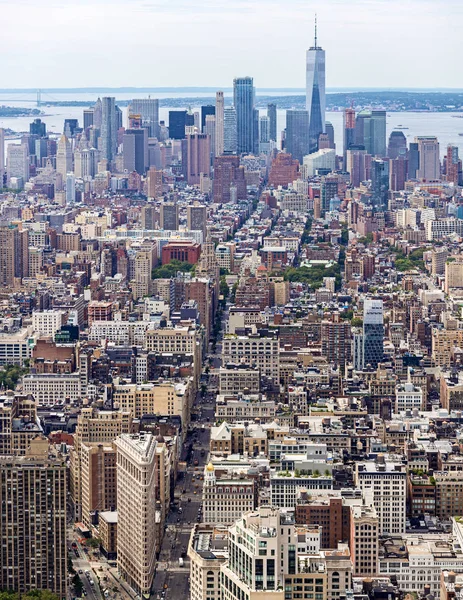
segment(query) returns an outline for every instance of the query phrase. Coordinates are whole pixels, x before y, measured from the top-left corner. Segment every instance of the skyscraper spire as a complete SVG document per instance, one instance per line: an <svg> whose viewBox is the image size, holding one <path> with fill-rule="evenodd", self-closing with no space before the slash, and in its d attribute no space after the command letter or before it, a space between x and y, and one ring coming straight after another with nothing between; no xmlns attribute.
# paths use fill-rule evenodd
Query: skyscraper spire
<svg viewBox="0 0 463 600"><path fill-rule="evenodd" d="M316 50L317 46L317 15L315 12L315 19L314 36L314 47Z"/></svg>

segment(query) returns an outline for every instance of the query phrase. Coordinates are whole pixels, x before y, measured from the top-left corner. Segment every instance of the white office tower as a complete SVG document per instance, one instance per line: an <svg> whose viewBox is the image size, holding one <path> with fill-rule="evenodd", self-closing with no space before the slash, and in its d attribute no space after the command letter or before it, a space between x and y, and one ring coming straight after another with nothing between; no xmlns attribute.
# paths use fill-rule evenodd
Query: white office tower
<svg viewBox="0 0 463 600"><path fill-rule="evenodd" d="M27 144L10 144L7 148L7 187L11 187L11 183L12 179L20 179L21 183L20 187L24 187L24 184L29 180L29 152Z"/></svg>
<svg viewBox="0 0 463 600"><path fill-rule="evenodd" d="M102 116L101 129L99 143L99 149L101 150L102 158L109 161L113 160L117 151L117 142L118 116L116 112L115 99L114 97L103 97L102 102Z"/></svg>
<svg viewBox="0 0 463 600"><path fill-rule="evenodd" d="M219 91L216 93L215 122L216 131L215 136L215 156L221 156L224 151L224 96L222 91Z"/></svg>
<svg viewBox="0 0 463 600"><path fill-rule="evenodd" d="M144 126L148 126L149 130L149 137L159 137L159 100L148 98L146 99L133 99L130 103L128 110L128 114L137 114L141 115L142 121Z"/></svg>
<svg viewBox="0 0 463 600"><path fill-rule="evenodd" d="M236 111L233 106L224 109L224 153L231 154L237 154L237 120Z"/></svg>
<svg viewBox="0 0 463 600"><path fill-rule="evenodd" d="M71 204L75 203L76 199L76 179L74 173L67 173L66 180L66 204Z"/></svg>
<svg viewBox="0 0 463 600"><path fill-rule="evenodd" d="M315 20L315 34L314 45L307 51L306 58L306 109L309 114L309 153L317 151L319 135L325 132L325 112L326 108L325 87L325 51L317 44L317 23Z"/></svg>
<svg viewBox="0 0 463 600"><path fill-rule="evenodd" d="M270 118L267 116L261 116L259 120L259 152L262 153L268 154L270 150Z"/></svg>
<svg viewBox="0 0 463 600"><path fill-rule="evenodd" d="M122 577L138 595L150 594L154 576L156 560L156 468L156 442L153 434L145 434L123 434L115 440L117 452L117 485L118 519L117 545L118 568Z"/></svg>
<svg viewBox="0 0 463 600"><path fill-rule="evenodd" d="M210 142L210 152L212 158L216 156L216 117L213 115L206 115L205 122L205 128L204 133L209 134Z"/></svg>
<svg viewBox="0 0 463 600"><path fill-rule="evenodd" d="M56 166L56 172L60 174L62 182L66 181L67 174L72 171L72 152L71 145L67 137L63 134L60 138L57 145Z"/></svg>
<svg viewBox="0 0 463 600"><path fill-rule="evenodd" d="M4 151L5 147L5 132L3 128L0 128L0 188L3 187L3 181L5 170L5 155Z"/></svg>

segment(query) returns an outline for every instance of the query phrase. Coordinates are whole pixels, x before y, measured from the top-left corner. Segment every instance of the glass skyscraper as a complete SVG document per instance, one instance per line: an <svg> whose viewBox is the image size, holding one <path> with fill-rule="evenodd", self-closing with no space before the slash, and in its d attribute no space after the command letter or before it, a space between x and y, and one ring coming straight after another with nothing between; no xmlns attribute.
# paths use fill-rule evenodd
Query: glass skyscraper
<svg viewBox="0 0 463 600"><path fill-rule="evenodd" d="M286 110L286 150L289 153L302 164L302 160L305 155L309 154L309 150L310 146L309 141L309 115L307 110L291 110Z"/></svg>
<svg viewBox="0 0 463 600"><path fill-rule="evenodd" d="M254 100L255 93L253 83L253 78L249 77L234 79L234 106L236 111L237 129L237 151L239 154L244 153L253 153L255 150L255 136L256 130L255 123Z"/></svg>
<svg viewBox="0 0 463 600"><path fill-rule="evenodd" d="M383 301L375 299L365 299L364 303L363 326L363 365L364 369L368 365L375 369L383 359L384 320L383 313Z"/></svg>
<svg viewBox="0 0 463 600"><path fill-rule="evenodd" d="M307 51L306 62L306 106L309 116L309 127L310 149L311 153L317 151L318 147L318 139L320 134L325 132L325 112L326 108L325 87L325 52L317 43L317 28L315 22L315 35L314 46Z"/></svg>

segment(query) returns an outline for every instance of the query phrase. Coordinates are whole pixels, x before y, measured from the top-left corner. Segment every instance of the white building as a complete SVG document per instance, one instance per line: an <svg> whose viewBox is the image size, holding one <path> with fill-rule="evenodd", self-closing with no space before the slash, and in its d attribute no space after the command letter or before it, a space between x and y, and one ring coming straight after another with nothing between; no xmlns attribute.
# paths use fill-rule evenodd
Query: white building
<svg viewBox="0 0 463 600"><path fill-rule="evenodd" d="M355 485L363 490L372 489L373 493L373 503L379 519L379 528L380 534L400 534L405 532L406 518L406 500L407 478L405 465L401 463L386 462L384 455L378 455L376 462L371 461L356 463L355 478Z"/></svg>
<svg viewBox="0 0 463 600"><path fill-rule="evenodd" d="M232 525L244 514L253 510L255 506L255 489L253 480L244 476L234 478L230 475L222 478L217 478L213 464L209 463L206 467L204 473L203 500L203 522L211 524Z"/></svg>
<svg viewBox="0 0 463 600"><path fill-rule="evenodd" d="M279 341L277 338L261 337L259 335L245 336L240 336L228 334L223 338L222 348L223 364L244 362L248 364L255 364L260 369L261 373L277 382L279 381L280 351Z"/></svg>
<svg viewBox="0 0 463 600"><path fill-rule="evenodd" d="M35 332L42 336L47 336L54 337L56 332L61 328L64 322L64 312L53 310L46 310L44 311L35 311L32 315L32 325Z"/></svg>
<svg viewBox="0 0 463 600"><path fill-rule="evenodd" d="M56 404L62 404L76 401L80 399L82 395L81 390L81 380L80 373L74 373L66 374L36 374L24 376L22 381L23 389L25 394L32 394L36 402L40 405L52 406Z"/></svg>
<svg viewBox="0 0 463 600"><path fill-rule="evenodd" d="M118 569L124 580L140 595L150 593L156 565L156 460L156 441L152 434L124 434L116 439L115 444L117 451L117 478L118 520L117 543Z"/></svg>
<svg viewBox="0 0 463 600"><path fill-rule="evenodd" d="M0 365L12 364L19 365L23 365L25 360L30 358L35 344L35 338L31 327L28 327L15 332L0 334Z"/></svg>
<svg viewBox="0 0 463 600"><path fill-rule="evenodd" d="M407 382L406 383L397 385L396 388L395 413L398 414L408 409L418 408L420 410L424 408L423 403L423 390L419 387L411 383Z"/></svg>
<svg viewBox="0 0 463 600"><path fill-rule="evenodd" d="M303 157L303 164L307 169L307 176L312 177L316 175L319 169L334 171L336 166L336 154L334 149L324 148Z"/></svg>
<svg viewBox="0 0 463 600"><path fill-rule="evenodd" d="M188 552L188 556L190 560L190 594L191 600L220 600L220 567L228 558L228 530L225 528L219 528L214 525L209 526L202 524L198 524L193 528L189 543Z"/></svg>
<svg viewBox="0 0 463 600"><path fill-rule="evenodd" d="M331 475L326 474L316 474L300 475L296 476L296 472L283 472L272 470L270 474L271 505L283 508L294 508L296 505L296 499L301 489L312 490L333 490L333 480Z"/></svg>
<svg viewBox="0 0 463 600"><path fill-rule="evenodd" d="M11 178L20 178L22 182L22 188L29 178L29 152L27 144L9 144L7 148L7 186L10 187Z"/></svg>

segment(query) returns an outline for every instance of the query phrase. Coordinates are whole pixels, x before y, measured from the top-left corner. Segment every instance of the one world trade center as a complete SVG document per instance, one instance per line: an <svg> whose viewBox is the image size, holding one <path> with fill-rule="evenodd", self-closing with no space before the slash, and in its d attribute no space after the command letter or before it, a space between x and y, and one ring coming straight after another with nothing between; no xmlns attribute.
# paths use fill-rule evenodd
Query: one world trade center
<svg viewBox="0 0 463 600"><path fill-rule="evenodd" d="M315 33L314 46L310 47L306 56L306 107L309 117L309 151L312 153L318 150L319 135L325 132L325 111L326 107L325 90L325 52L317 43L317 23L315 19Z"/></svg>

